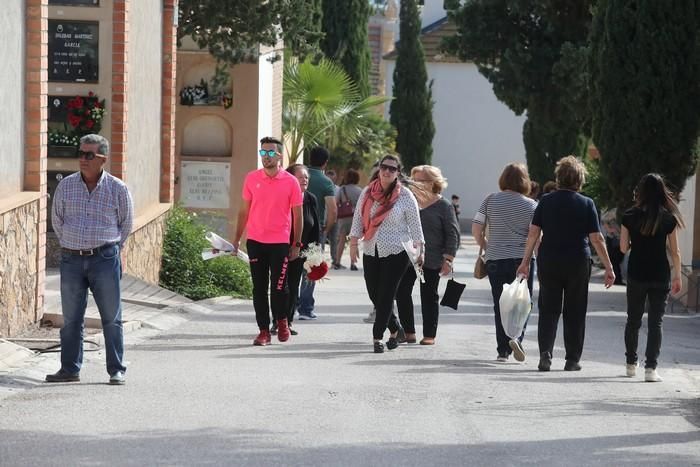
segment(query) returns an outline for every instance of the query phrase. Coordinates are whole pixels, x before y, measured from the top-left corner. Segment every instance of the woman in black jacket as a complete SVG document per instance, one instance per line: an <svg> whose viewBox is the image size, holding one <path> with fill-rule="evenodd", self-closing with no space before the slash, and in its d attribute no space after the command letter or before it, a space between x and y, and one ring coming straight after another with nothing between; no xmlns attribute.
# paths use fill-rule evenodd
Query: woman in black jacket
<svg viewBox="0 0 700 467"><path fill-rule="evenodd" d="M299 295L299 290L305 258L302 256L310 243L318 243L320 235L320 226L318 214L318 206L316 197L311 193L307 191L309 180L309 174L305 165L301 164L294 164L289 166L286 170L298 179L303 195L303 227L301 239L302 247L300 256L296 259L288 263L287 274L289 291L288 300L288 320L290 331L293 336L299 333L292 326L293 319ZM270 332L274 334L276 331L276 323ZM290 245L294 242L290 236Z"/></svg>

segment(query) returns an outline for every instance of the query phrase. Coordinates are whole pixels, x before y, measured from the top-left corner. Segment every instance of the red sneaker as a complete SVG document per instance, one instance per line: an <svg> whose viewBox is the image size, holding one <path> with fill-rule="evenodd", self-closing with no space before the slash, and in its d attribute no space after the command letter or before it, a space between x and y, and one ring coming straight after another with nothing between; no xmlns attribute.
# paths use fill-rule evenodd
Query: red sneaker
<svg viewBox="0 0 700 467"><path fill-rule="evenodd" d="M289 339L290 335L290 330L288 324L288 319L277 320L278 333L277 334L280 342L285 342Z"/></svg>
<svg viewBox="0 0 700 467"><path fill-rule="evenodd" d="M255 339L253 343L253 345L258 346L265 346L270 344L271 342L271 335L269 330L265 329L261 329L259 334Z"/></svg>

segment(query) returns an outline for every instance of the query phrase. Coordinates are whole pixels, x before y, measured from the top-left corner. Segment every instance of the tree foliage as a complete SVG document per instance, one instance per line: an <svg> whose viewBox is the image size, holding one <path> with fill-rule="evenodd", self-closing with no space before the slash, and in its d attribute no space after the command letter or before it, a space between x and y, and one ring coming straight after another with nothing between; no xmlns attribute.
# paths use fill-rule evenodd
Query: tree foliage
<svg viewBox="0 0 700 467"><path fill-rule="evenodd" d="M445 7L451 20L456 24L458 31L456 35L445 40L444 49L466 61L474 62L481 73L491 82L495 95L518 115L528 112L523 131L527 162L531 177L541 183L551 179L556 160L575 152L581 132L588 133L589 115L587 104L586 69L587 43L591 20L591 5L596 0L469 0L465 2L458 0L445 0Z"/></svg>
<svg viewBox="0 0 700 467"><path fill-rule="evenodd" d="M418 165L430 163L432 158L432 142L435 130L432 114L433 107L432 94L432 82L428 83L428 79L423 48L420 40L421 22L417 0L402 0L400 10L400 39L396 48L397 55L393 78L393 98L390 107L390 120L397 131L396 151L401 155L404 166L408 168Z"/></svg>
<svg viewBox="0 0 700 467"><path fill-rule="evenodd" d="M369 76L371 61L368 36L368 25L370 14L370 5L368 0L323 0L322 4L323 8L322 28L324 35L320 45L325 56L342 65L356 85L360 93L364 97L369 96L371 91Z"/></svg>
<svg viewBox="0 0 700 467"><path fill-rule="evenodd" d="M593 112L593 140L601 154L601 173L609 188L609 201L610 206L627 207L630 203L634 187L643 174L653 172L662 173L677 193L682 190L688 177L694 173L697 161L697 141L700 124L700 3L696 0L675 0L671 2L660 2L656 0L601 0L598 5L591 37L591 101Z"/></svg>
<svg viewBox="0 0 700 467"><path fill-rule="evenodd" d="M376 106L386 102L387 98L376 96L362 97L354 83L342 67L329 60L323 59L317 64L308 59L304 62L290 61L285 67L283 85L283 127L288 139L286 147L291 162L296 162L303 152L304 146L309 147L320 144L332 148L342 143L353 144L361 140L363 134L370 124L370 117L375 111Z"/></svg>
<svg viewBox="0 0 700 467"><path fill-rule="evenodd" d="M260 45L275 47L281 38L294 55L302 57L315 53L318 49L318 44L321 37L321 0L194 0L179 0L179 10L178 39L191 36L201 48L206 49L221 62L232 64L258 61L257 50Z"/></svg>

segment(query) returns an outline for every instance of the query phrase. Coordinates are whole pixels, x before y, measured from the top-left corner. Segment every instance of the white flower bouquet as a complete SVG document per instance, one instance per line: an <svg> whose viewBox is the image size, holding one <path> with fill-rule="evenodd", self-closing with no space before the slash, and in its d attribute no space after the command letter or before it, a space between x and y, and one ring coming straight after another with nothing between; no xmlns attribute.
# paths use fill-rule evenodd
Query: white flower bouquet
<svg viewBox="0 0 700 467"><path fill-rule="evenodd" d="M304 268L306 271L308 279L315 282L324 279L329 270L329 262L330 258L322 250L321 246L317 243L311 243L301 255L305 259Z"/></svg>

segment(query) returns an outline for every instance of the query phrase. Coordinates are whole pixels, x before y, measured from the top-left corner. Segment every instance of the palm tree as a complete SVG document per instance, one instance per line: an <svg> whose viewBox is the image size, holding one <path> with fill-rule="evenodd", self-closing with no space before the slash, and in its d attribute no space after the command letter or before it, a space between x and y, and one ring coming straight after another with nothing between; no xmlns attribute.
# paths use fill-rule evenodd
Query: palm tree
<svg viewBox="0 0 700 467"><path fill-rule="evenodd" d="M372 96L362 99L357 88L349 76L340 66L324 58L316 64L309 60L302 62L292 61L285 66L283 85L283 121L284 131L287 137L287 151L290 163L295 163L303 153L304 146L324 145L333 148L341 142L354 143L361 139L363 132L368 129L370 116L376 112L376 107L390 99L382 96Z"/></svg>

